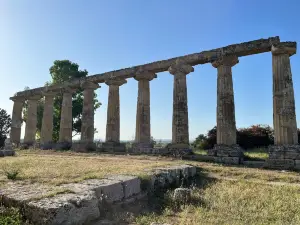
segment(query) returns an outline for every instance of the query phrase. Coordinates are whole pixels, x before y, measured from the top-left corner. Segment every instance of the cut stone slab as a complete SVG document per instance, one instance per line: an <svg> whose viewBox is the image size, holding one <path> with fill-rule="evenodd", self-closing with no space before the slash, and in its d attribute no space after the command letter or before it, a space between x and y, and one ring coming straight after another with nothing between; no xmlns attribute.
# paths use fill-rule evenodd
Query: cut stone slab
<svg viewBox="0 0 300 225"><path fill-rule="evenodd" d="M107 179L121 182L124 192L124 198L128 198L132 196L140 193L141 191L140 187L141 183L139 178L135 176L123 175L112 175L114 176L106 177L106 179Z"/></svg>
<svg viewBox="0 0 300 225"><path fill-rule="evenodd" d="M265 168L278 169L285 169L289 170L290 169L294 169L295 167L295 160L289 159L267 159L264 165Z"/></svg>
<svg viewBox="0 0 300 225"><path fill-rule="evenodd" d="M120 181L116 180L102 179L90 179L84 181L80 183L73 183L61 185L61 187L70 189L76 193L80 193L83 191L94 191L97 198L101 201L105 200L107 202L111 203L115 202L120 201L124 198L124 194L123 187Z"/></svg>
<svg viewBox="0 0 300 225"><path fill-rule="evenodd" d="M17 207L33 199L42 198L43 196L47 196L50 193L54 191L53 187L50 187L43 185L35 183L35 184L20 184L13 182L8 182L4 188L1 188L0 195L4 204L8 206L12 206Z"/></svg>
<svg viewBox="0 0 300 225"><path fill-rule="evenodd" d="M87 223L100 217L99 204L98 200L94 192L84 192L81 194L64 194L55 196L51 198L47 198L35 201L29 202L24 209L25 216L30 219L31 222L37 225L82 225Z"/></svg>
<svg viewBox="0 0 300 225"><path fill-rule="evenodd" d="M21 207L25 217L34 224L41 225L74 225L93 224L89 221L97 220L105 217L113 212L122 212L123 208L128 204L134 204L135 201L146 196L148 190L152 190L158 187L166 188L170 182L175 181L178 186L181 177L191 177L195 175L196 171L195 167L188 165L178 165L165 168L159 168L146 171L150 179L147 183L148 188L146 192L141 192L141 179L137 177L129 175L112 175L103 179L93 179L85 180L79 183L74 183L64 184L57 186L49 186L37 183L29 184L22 182L8 182L5 187L1 189L0 196L1 201L7 206Z"/></svg>

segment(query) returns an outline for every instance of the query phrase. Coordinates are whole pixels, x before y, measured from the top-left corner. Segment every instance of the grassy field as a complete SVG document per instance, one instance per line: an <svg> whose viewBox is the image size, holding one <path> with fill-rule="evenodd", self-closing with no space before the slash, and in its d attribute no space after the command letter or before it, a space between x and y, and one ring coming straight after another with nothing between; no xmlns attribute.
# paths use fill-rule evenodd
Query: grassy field
<svg viewBox="0 0 300 225"><path fill-rule="evenodd" d="M300 224L300 173L289 171L280 171L250 168L239 166L228 166L214 163L191 161L173 160L163 157L137 156L121 156L103 155L68 152L40 151L27 150L18 152L18 157L6 157L1 159L0 172L0 184L4 185L8 181L5 171L19 171L17 182L39 182L53 185L72 182L90 178L100 178L109 174L131 174L142 176L146 169L185 163L196 165L199 177L198 181L193 187L193 202L176 209L171 197L172 191L165 193L160 199L159 210L154 210L150 213L134 217L128 224L136 224L147 225L153 222L164 222L175 225L180 224L184 225L214 224ZM20 217L17 211L6 209L2 210L0 205L0 223L20 225ZM13 220L17 222L6 222Z"/></svg>
<svg viewBox="0 0 300 225"><path fill-rule="evenodd" d="M151 169L171 165L179 164L183 161L175 161L168 158L141 156L123 156L101 155L87 153L61 152L34 150L23 150L17 152L18 157L6 157L1 159L0 172L0 185L8 181L7 177L7 173L19 172L17 178L21 181L37 182L56 185L58 184L76 182L86 179L93 178L101 178L106 175L113 174L118 174L143 175L146 169Z"/></svg>
<svg viewBox="0 0 300 225"><path fill-rule="evenodd" d="M157 222L182 225L195 225L232 224L230 225L245 224L300 224L300 187L286 185L280 186L263 184L265 183L257 184L241 180L233 181L220 180L209 183L204 187L198 187L194 188L192 196L192 203L180 206L182 208L175 208L174 203L170 200L172 193L168 193L164 195L165 207L161 212L147 214L138 216L135 220L135 224L144 225L149 224L152 222Z"/></svg>
<svg viewBox="0 0 300 225"><path fill-rule="evenodd" d="M213 163L195 162L193 164L197 166L199 176L198 183L193 186L192 197L192 202L178 208L174 207L176 205L172 198L172 191L168 192L162 197L160 197L161 207L156 211L142 215L137 216L133 224L148 225L152 222L168 223L174 225L210 225L219 224L226 225L253 224L257 225L278 224L300 224L300 174L296 172L280 171L228 166Z"/></svg>

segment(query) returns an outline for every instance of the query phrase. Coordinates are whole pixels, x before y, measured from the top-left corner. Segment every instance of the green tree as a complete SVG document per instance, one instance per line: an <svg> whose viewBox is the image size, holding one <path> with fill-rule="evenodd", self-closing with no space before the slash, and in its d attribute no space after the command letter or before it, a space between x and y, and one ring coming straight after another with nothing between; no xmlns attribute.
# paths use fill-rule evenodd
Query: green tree
<svg viewBox="0 0 300 225"><path fill-rule="evenodd" d="M45 86L57 84L75 79L86 77L88 74L87 70L79 70L79 65L68 60L55 60L53 65L49 69L51 77L51 81L46 82ZM73 126L72 128L75 135L81 133L81 122L83 102L83 90L79 87L78 91L73 94L72 107ZM60 124L61 107L63 96L62 94L58 94L54 99L53 126L53 141L58 141ZM41 131L43 113L44 105L44 97L38 103L37 118L38 116L37 129L37 136L39 136ZM97 100L97 96L95 92L94 97L94 111L100 107L101 103ZM27 115L27 102L25 105L23 112L23 119L26 123ZM24 89L28 89L27 87Z"/></svg>
<svg viewBox="0 0 300 225"><path fill-rule="evenodd" d="M10 115L8 115L6 110L2 109L0 109L0 148L4 146L4 142L7 137L8 134L10 129L11 124L11 120Z"/></svg>

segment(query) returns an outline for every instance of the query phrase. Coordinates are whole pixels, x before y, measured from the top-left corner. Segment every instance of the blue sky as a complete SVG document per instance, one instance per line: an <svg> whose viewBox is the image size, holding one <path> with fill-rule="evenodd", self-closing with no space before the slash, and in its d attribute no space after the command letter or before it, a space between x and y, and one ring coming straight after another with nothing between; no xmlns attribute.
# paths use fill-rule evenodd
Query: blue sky
<svg viewBox="0 0 300 225"><path fill-rule="evenodd" d="M281 41L296 41L300 43L299 15L300 9L300 0L281 1L277 0L254 1L226 0L192 0L186 1L172 0L92 0L86 1L72 0L26 0L0 0L0 72L1 80L0 97L1 107L11 113L13 104L9 99L15 92L23 90L26 85L32 88L42 86L50 79L49 68L56 59L68 59L79 64L81 69L87 69L90 75L202 51L237 43L280 35ZM272 124L272 61L271 53L240 57L240 62L233 69L237 128L256 124ZM187 75L190 140L205 132L216 124L216 80L217 70L209 64L195 66L195 72ZM152 136L157 139L171 139L173 78L168 72L158 73L158 78L151 82L151 114ZM121 115L121 139L130 139L134 138L137 94L137 81L129 78L128 83L120 87ZM101 88L97 90L98 98L103 105L97 110L95 117L95 126L98 130L97 138L105 139L108 87L101 83ZM300 53L291 57L291 61L295 93L298 128L300 123Z"/></svg>

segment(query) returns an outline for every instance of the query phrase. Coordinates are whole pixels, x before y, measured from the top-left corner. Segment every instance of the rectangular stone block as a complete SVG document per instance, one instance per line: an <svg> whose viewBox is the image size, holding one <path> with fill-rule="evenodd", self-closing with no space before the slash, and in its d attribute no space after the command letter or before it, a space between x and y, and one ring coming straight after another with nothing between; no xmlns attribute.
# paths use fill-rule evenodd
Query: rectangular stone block
<svg viewBox="0 0 300 225"><path fill-rule="evenodd" d="M114 176L107 177L107 179L115 181L119 181L123 187L124 194L124 198L126 199L134 195L136 195L140 193L141 191L140 187L141 185L140 179L138 177L126 175L112 175Z"/></svg>
<svg viewBox="0 0 300 225"><path fill-rule="evenodd" d="M295 160L295 169L300 170L300 160Z"/></svg>
<svg viewBox="0 0 300 225"><path fill-rule="evenodd" d="M97 197L100 201L104 200L109 203L120 201L124 198L124 192L122 183L118 180L106 179L96 180L98 179L93 179L89 180L86 180L81 183L89 186L89 189L95 191Z"/></svg>
<svg viewBox="0 0 300 225"><path fill-rule="evenodd" d="M293 151L286 151L285 154L285 159L296 159L300 156L299 152Z"/></svg>
<svg viewBox="0 0 300 225"><path fill-rule="evenodd" d="M216 157L214 158L215 162L220 163L229 164L236 165L240 164L240 160L242 160L238 157Z"/></svg>
<svg viewBox="0 0 300 225"><path fill-rule="evenodd" d="M126 147L125 143L119 143L109 142L105 142L103 143L102 144L102 151L109 152L126 152Z"/></svg>
<svg viewBox="0 0 300 225"><path fill-rule="evenodd" d="M29 202L24 209L24 213L27 218L29 218L32 223L37 225L70 224L87 224L91 221L96 219L100 217L100 214L98 200L93 192L86 192L79 194L65 194L57 195L51 198L46 198L39 200Z"/></svg>
<svg viewBox="0 0 300 225"><path fill-rule="evenodd" d="M295 160L287 159L269 159L267 160L266 161L264 166L265 168L278 169L294 169L295 167Z"/></svg>
<svg viewBox="0 0 300 225"><path fill-rule="evenodd" d="M243 161L243 165L245 165L249 167L260 168L262 168L264 166L265 162L266 161Z"/></svg>

